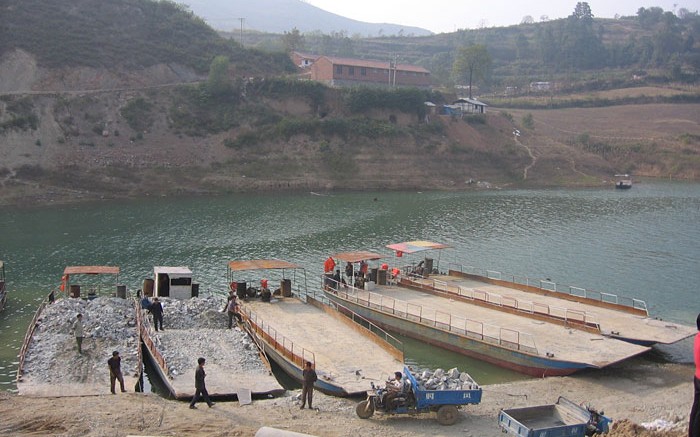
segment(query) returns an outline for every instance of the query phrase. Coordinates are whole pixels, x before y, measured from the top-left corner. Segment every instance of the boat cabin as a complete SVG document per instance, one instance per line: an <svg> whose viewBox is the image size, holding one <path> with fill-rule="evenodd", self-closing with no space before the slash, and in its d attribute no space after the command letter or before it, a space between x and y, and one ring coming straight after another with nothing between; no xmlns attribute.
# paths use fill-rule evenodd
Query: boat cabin
<svg viewBox="0 0 700 437"><path fill-rule="evenodd" d="M187 299L198 296L198 288L199 284L193 284L192 279L192 271L186 267L170 267L158 266L154 268L154 278L153 297L168 297L176 299Z"/></svg>

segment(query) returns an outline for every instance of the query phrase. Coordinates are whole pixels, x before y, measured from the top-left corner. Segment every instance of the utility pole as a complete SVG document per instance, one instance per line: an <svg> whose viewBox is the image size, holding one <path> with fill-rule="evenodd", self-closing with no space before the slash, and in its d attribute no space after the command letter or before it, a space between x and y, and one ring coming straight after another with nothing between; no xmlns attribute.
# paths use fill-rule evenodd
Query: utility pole
<svg viewBox="0 0 700 437"><path fill-rule="evenodd" d="M246 18L241 17L240 18L236 18L240 21L240 44L242 48L243 46L243 26L245 19Z"/></svg>

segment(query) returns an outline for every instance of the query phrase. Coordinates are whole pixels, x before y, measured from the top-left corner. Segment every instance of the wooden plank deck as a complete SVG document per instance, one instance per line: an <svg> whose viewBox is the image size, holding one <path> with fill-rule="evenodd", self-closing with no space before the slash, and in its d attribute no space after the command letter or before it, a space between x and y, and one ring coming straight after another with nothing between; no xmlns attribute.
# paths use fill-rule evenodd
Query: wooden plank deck
<svg viewBox="0 0 700 437"><path fill-rule="evenodd" d="M627 312L560 298L556 294L542 295L499 285L490 284L476 280L454 276L440 275L433 275L427 280L418 281L426 284L433 280L441 281L447 283L450 289L461 287L471 291L478 290L489 294L490 299L496 300L501 297L515 301L526 307L531 303L550 308L554 314L562 314L567 310L571 312L585 313L598 323L603 334L611 336L633 340L641 343L656 344L654 343L670 344L692 336L697 332L695 327L683 325Z"/></svg>
<svg viewBox="0 0 700 437"><path fill-rule="evenodd" d="M394 372L403 369L403 363L386 350L365 335L353 329L346 324L310 304L306 304L295 298L281 298L269 303L255 300L242 303L246 307L253 312L269 326L292 342L297 347L313 352L318 376L344 388L349 394L369 390L371 381L384 383Z"/></svg>
<svg viewBox="0 0 700 437"><path fill-rule="evenodd" d="M630 358L646 351L650 348L633 344L601 335L578 330L493 309L439 296L429 293L398 286L378 286L371 292L359 290L358 295L365 299L369 293L388 298L387 303L394 299L413 305L414 311L421 311L425 317L435 317L436 311L440 313L437 317L446 320L450 315L483 323L486 329L506 328L531 337L540 355L551 354L561 360L587 364L593 367L603 367Z"/></svg>

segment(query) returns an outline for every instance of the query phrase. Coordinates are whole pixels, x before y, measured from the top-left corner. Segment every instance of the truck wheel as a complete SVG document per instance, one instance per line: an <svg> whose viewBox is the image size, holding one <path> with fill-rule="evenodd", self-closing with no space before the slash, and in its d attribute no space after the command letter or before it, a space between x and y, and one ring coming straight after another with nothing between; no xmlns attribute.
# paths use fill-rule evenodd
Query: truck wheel
<svg viewBox="0 0 700 437"><path fill-rule="evenodd" d="M456 423L458 418L458 410L456 406L452 405L442 405L437 411L437 420L439 424L444 425L452 425Z"/></svg>
<svg viewBox="0 0 700 437"><path fill-rule="evenodd" d="M374 405L368 400L364 400L366 401L359 402L356 407L356 415L362 419L367 419L373 416L374 410Z"/></svg>

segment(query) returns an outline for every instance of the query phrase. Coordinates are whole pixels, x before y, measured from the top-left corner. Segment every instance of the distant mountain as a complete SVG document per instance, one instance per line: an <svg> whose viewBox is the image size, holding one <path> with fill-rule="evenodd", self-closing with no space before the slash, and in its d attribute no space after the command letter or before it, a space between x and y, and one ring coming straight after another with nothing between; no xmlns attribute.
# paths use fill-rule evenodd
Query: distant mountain
<svg viewBox="0 0 700 437"><path fill-rule="evenodd" d="M275 33L281 33L291 30L296 27L301 33L316 31L327 33L344 31L350 36L357 34L364 36L398 35L413 36L423 36L433 34L428 30L416 27L385 23L370 23L354 20L331 13L299 0L185 0L181 3L188 5L193 12L202 18L215 29L227 31L238 31L241 27L241 17L243 21L243 29Z"/></svg>

